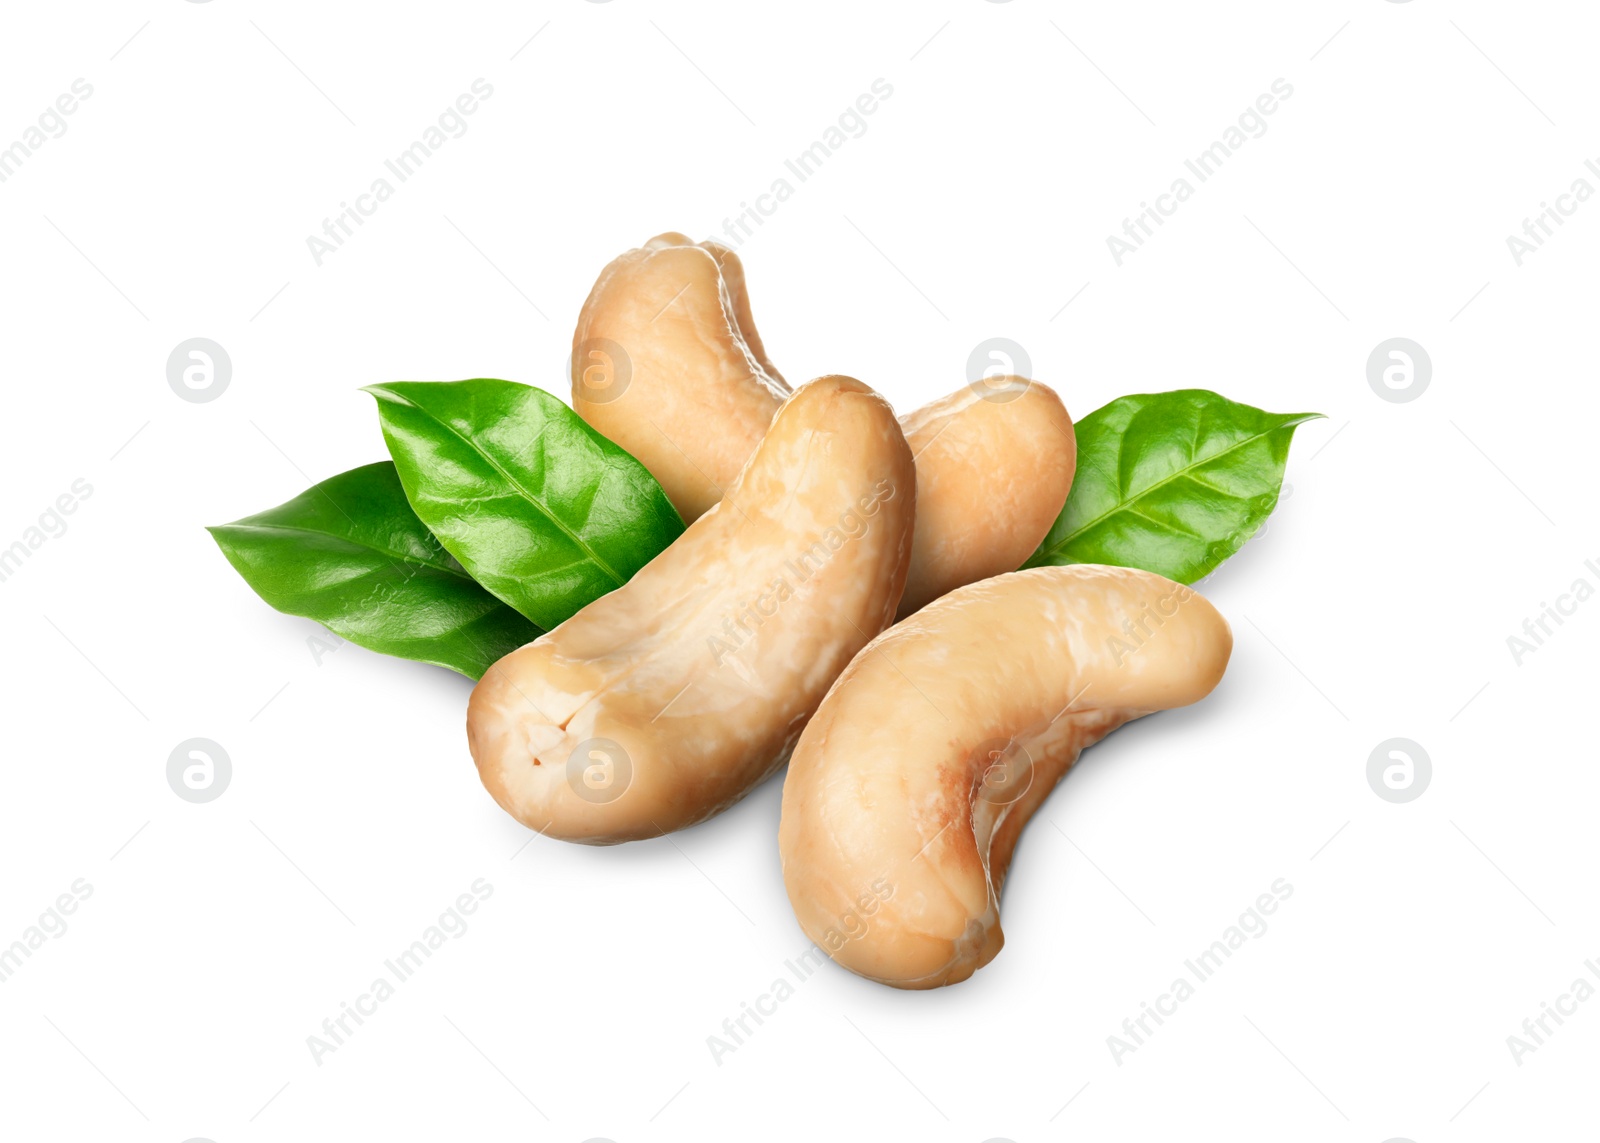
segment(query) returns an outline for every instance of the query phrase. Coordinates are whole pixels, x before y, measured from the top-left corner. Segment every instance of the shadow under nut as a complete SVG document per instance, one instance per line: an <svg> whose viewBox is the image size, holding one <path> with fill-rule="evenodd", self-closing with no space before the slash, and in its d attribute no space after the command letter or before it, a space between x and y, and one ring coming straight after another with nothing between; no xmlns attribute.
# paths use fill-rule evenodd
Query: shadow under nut
<svg viewBox="0 0 1600 1143"><path fill-rule="evenodd" d="M720 502L623 586L595 601L554 630L495 663L474 689L468 707L468 741L483 783L499 804L524 825L553 837L599 845L647 837L694 825L732 804L782 764L831 683L861 647L890 623L907 574L916 483L909 449L886 401L850 377L827 377L803 386L783 405L763 440Z"/></svg>
<svg viewBox="0 0 1600 1143"><path fill-rule="evenodd" d="M786 889L803 931L841 965L861 975L902 988L928 988L962 981L995 957L1004 942L999 920L1000 889L1022 828L1084 749L1120 725L1143 715L1196 702L1216 687L1232 651L1231 629L1212 605L1191 589L1148 572L1077 564L1010 573L954 591L878 637L852 661L824 701L796 746L785 782L779 843Z"/></svg>

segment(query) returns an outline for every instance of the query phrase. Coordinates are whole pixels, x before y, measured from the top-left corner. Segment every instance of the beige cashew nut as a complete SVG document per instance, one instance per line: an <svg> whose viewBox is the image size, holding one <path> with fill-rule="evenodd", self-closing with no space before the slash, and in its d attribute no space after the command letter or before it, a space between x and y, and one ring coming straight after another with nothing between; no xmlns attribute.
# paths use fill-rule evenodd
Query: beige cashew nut
<svg viewBox="0 0 1600 1143"><path fill-rule="evenodd" d="M1210 603L1189 588L1140 570L1077 565L1019 571L959 589L885 632L859 653L826 696L794 750L783 793L779 846L786 888L802 929L840 964L861 975L901 988L928 988L962 981L995 957L1004 942L999 920L1000 889L1022 828L1084 749L1132 718L1197 702L1217 685L1232 651L1231 629Z"/></svg>
<svg viewBox="0 0 1600 1143"><path fill-rule="evenodd" d="M583 307L574 334L572 360L573 408L593 427L636 457L654 474L684 519L691 522L715 505L759 443L790 389L768 360L753 321L739 256L717 243L694 245L684 235L668 232L613 260L601 273Z"/></svg>
<svg viewBox="0 0 1600 1143"><path fill-rule="evenodd" d="M826 690L858 650L890 623L905 581L915 507L915 479L910 451L888 404L864 384L846 377L826 377L803 386L785 403L724 498L625 585L589 604L564 624L492 665L471 694L467 723L469 746L484 785L506 811L532 829L566 840L602 844L654 836L694 824L729 806L782 765Z"/></svg>
<svg viewBox="0 0 1600 1143"><path fill-rule="evenodd" d="M958 587L1018 569L1036 550L1063 509L1076 469L1077 450L1073 424L1057 393L1041 383L1008 377L989 380L996 386L970 385L900 418L917 466L917 516L908 583L897 614L903 618Z"/></svg>
<svg viewBox="0 0 1600 1143"><path fill-rule="evenodd" d="M634 455L654 474L687 521L717 502L759 440L788 391L754 327L742 263L734 252L714 241L696 245L679 233L665 233L615 259L602 271L581 312L574 336L572 365L573 407L589 424ZM987 378L903 416L901 425L917 460L918 520L902 616L964 584L1016 569L1034 552L1065 504L1077 461L1072 420L1053 389L1021 378Z"/></svg>

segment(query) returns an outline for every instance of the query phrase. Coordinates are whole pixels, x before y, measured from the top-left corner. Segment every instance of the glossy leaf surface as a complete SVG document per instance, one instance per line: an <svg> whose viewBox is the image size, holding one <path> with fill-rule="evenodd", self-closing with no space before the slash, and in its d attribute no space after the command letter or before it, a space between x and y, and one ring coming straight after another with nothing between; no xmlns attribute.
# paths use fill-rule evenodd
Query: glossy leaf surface
<svg viewBox="0 0 1600 1143"><path fill-rule="evenodd" d="M552 629L593 600L623 584L683 531L683 522L654 477L633 457L589 427L559 399L539 389L502 380L480 379L443 383L401 382L368 386L377 401L385 437L412 506L431 531L481 585L545 629Z"/></svg>
<svg viewBox="0 0 1600 1143"><path fill-rule="evenodd" d="M345 639L378 652L441 665L476 679L501 656L535 639L541 632L535 625L479 586L443 547L411 509L393 463L385 461L354 469L321 482L285 504L209 530L232 566L267 603L281 612L313 619Z"/></svg>
<svg viewBox="0 0 1600 1143"><path fill-rule="evenodd" d="M1277 504L1294 427L1321 414L1273 414L1200 389L1120 397L1077 423L1078 471L1064 510L1026 567L1079 563L1097 563L1146 569L1183 583L1193 583L1216 568L1256 532Z"/></svg>

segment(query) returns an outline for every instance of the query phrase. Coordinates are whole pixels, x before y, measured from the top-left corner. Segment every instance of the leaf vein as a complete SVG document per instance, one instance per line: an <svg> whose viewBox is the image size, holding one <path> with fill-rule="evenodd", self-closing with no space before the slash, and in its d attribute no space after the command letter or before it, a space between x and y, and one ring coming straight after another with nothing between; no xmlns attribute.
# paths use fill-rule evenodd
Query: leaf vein
<svg viewBox="0 0 1600 1143"><path fill-rule="evenodd" d="M1108 510L1081 524L1041 551L1049 556L1058 552L1072 541L1107 518L1119 512L1128 510L1128 506L1173 481L1190 475L1192 470L1234 452L1248 445L1292 426L1288 425L1278 425L1269 429L1246 437L1200 461L1191 462L1135 494L1124 493L1118 503ZM1119 456L1122 443L1119 439Z"/></svg>
<svg viewBox="0 0 1600 1143"><path fill-rule="evenodd" d="M597 566L620 587L627 580L613 568L582 538L554 513L552 509L475 442L464 436L454 427L433 413L400 394L384 389L385 395L396 398L440 426L487 463L576 546Z"/></svg>

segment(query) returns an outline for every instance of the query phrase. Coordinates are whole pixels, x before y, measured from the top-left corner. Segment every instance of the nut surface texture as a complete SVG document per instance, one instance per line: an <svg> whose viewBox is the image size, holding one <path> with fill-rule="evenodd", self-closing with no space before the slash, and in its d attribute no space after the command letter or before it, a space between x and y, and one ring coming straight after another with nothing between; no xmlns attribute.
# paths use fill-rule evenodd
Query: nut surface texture
<svg viewBox="0 0 1600 1143"><path fill-rule="evenodd" d="M1074 479L1077 454L1074 426L1059 396L1048 385L1009 376L1016 398L1003 401L990 400L971 385L925 405L900 419L917 467L917 516L910 573L898 614L903 618L960 586L1018 569L1039 546L1062 510Z"/></svg>
<svg viewBox="0 0 1600 1143"><path fill-rule="evenodd" d="M590 425L629 452L653 473L688 523L716 504L763 437L789 387L771 364L753 322L742 266L734 252L712 241L698 246L681 234L668 232L618 257L604 268L583 307L574 333L572 359L573 407Z"/></svg>
<svg viewBox="0 0 1600 1143"><path fill-rule="evenodd" d="M928 988L962 981L995 957L1004 942L999 920L1000 890L1021 830L1084 749L1134 717L1199 701L1217 685L1231 654L1232 636L1225 619L1198 593L1149 572L1091 564L1010 573L957 590L883 633L858 654L829 692L794 750L783 793L779 846L786 888L803 931L839 963L861 975L902 988Z"/></svg>
<svg viewBox="0 0 1600 1143"><path fill-rule="evenodd" d="M468 741L483 782L499 804L525 825L556 838L600 844L653 836L694 824L732 804L783 763L827 689L857 651L891 622L905 582L914 513L915 478L909 449L886 401L850 377L826 377L803 386L786 402L725 497L625 585L589 604L564 624L492 665L471 695L468 713Z"/></svg>

